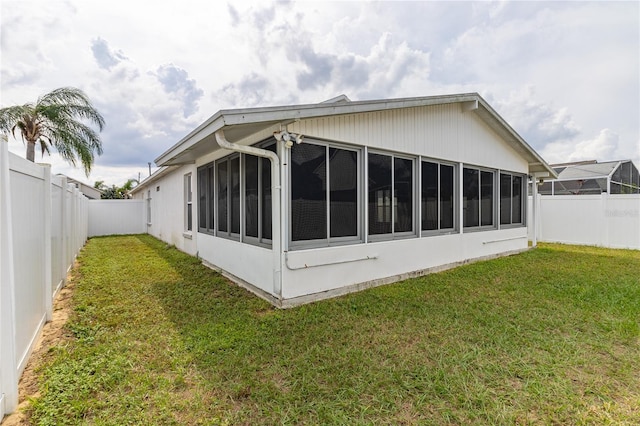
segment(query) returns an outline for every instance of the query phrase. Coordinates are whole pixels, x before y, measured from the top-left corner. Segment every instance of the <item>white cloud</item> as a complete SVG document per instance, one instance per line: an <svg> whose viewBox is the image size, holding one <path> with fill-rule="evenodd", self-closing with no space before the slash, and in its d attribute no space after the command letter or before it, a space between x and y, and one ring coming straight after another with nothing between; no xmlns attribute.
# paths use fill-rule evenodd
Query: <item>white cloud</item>
<svg viewBox="0 0 640 426"><path fill-rule="evenodd" d="M84 89L107 118L107 127L103 135L105 154L95 162L97 167L146 168L146 164L219 109L237 107L316 102L344 93L354 100L480 91L526 140L546 156L572 157L579 150L595 154L631 157L640 162L640 40L640 3L634 2L286 2L185 0L181 2L155 2L151 14L146 3L115 0L106 2L5 0L0 5L2 106L28 102L57 87L70 85Z"/></svg>
<svg viewBox="0 0 640 426"><path fill-rule="evenodd" d="M619 135L608 129L602 129L595 137L587 140L582 140L577 142L567 141L552 142L545 146L541 152L544 158L551 163L559 163L588 160L595 160L602 161L628 159L625 157L619 157Z"/></svg>
<svg viewBox="0 0 640 426"><path fill-rule="evenodd" d="M122 61L128 59L123 52L119 51L113 51L105 40L99 37L92 41L91 47L94 57L101 68L108 70Z"/></svg>
<svg viewBox="0 0 640 426"><path fill-rule="evenodd" d="M580 129L573 119L567 107L556 107L547 103L541 102L536 94L536 89L531 86L526 86L518 90L511 91L507 97L495 99L492 103L496 109L512 126L519 133L536 149L540 149L546 144L554 142L570 140L580 133Z"/></svg>

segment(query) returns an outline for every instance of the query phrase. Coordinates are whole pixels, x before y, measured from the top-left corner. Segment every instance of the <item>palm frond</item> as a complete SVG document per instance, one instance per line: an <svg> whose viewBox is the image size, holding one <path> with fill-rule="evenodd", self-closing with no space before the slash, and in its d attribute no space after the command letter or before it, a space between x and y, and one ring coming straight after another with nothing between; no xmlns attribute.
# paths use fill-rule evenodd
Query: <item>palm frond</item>
<svg viewBox="0 0 640 426"><path fill-rule="evenodd" d="M15 129L19 130L23 139L30 143L38 143L42 153L49 152L52 145L62 157L73 165L79 160L88 176L96 154L101 155L103 151L99 134L87 124L96 125L101 132L105 125L105 121L101 114L94 108L89 99L81 90L70 87L64 87L54 90L40 97L35 104L29 104L0 109L0 132L11 132L15 135Z"/></svg>
<svg viewBox="0 0 640 426"><path fill-rule="evenodd" d="M64 87L55 90L45 95L39 99L36 108L39 114L46 115L49 109L53 106L60 114L70 118L73 117L87 120L97 125L100 130L104 130L105 120L92 104L84 92L78 89L69 87Z"/></svg>
<svg viewBox="0 0 640 426"><path fill-rule="evenodd" d="M29 104L24 104L26 105L21 105L8 107L0 109L0 132L6 133L13 132L17 124L22 121L23 117L26 115L31 115L33 112L33 105Z"/></svg>

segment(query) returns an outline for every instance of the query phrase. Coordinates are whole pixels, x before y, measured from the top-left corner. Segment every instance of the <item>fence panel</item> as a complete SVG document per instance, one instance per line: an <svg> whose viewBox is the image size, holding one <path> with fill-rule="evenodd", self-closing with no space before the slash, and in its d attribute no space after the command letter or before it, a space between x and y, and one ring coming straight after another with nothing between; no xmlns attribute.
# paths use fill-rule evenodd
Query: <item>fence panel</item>
<svg viewBox="0 0 640 426"><path fill-rule="evenodd" d="M61 177L56 176L52 178L52 213L51 224L52 272L51 270L52 278L51 282L52 284L52 298L62 286L66 277L65 264L65 259L63 255L63 212L62 208L63 204L63 183Z"/></svg>
<svg viewBox="0 0 640 426"><path fill-rule="evenodd" d="M539 196L539 218L538 241L600 246L614 248L640 249L640 195L636 194L623 195L619 194L612 195L605 193L596 195ZM532 198L529 197L529 212L531 215ZM533 237L531 225L529 231L529 238Z"/></svg>
<svg viewBox="0 0 640 426"><path fill-rule="evenodd" d="M618 248L629 248L640 249L640 194L621 195L612 195L607 198L604 213L604 218L607 224L606 244L602 244L609 247Z"/></svg>
<svg viewBox="0 0 640 426"><path fill-rule="evenodd" d="M10 161L11 201L14 243L15 314L16 328L16 352L18 363L18 370L22 371L32 345L46 319L45 297L51 297L42 290L48 272L38 265L45 265L44 216L44 197L45 185L43 168L31 163L19 161ZM12 157L13 160L23 160L17 157Z"/></svg>
<svg viewBox="0 0 640 426"><path fill-rule="evenodd" d="M46 320L50 319L52 310L52 299L63 284L68 270L87 239L88 213L88 200L76 189L66 183L66 178L51 177L50 167L37 165L9 153L5 141L0 139L0 379L0 419L17 408L18 398L18 380L24 369L29 356Z"/></svg>
<svg viewBox="0 0 640 426"><path fill-rule="evenodd" d="M105 235L122 234L135 234L146 233L145 208L145 200L130 199L128 200L88 200L88 237Z"/></svg>

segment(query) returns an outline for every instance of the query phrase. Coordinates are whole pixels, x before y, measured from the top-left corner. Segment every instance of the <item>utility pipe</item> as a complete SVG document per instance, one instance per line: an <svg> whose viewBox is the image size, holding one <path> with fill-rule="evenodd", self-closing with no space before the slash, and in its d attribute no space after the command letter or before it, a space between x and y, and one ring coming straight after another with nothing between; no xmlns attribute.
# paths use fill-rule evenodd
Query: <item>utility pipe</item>
<svg viewBox="0 0 640 426"><path fill-rule="evenodd" d="M282 239L280 230L282 221L281 216L281 195L280 172L280 166L279 157L273 152L256 147L240 145L230 142L225 138L224 131L221 129L215 132L215 138L220 147L237 152L243 153L269 159L271 166L272 200L272 238L273 264L273 290L278 300L282 301L282 283L281 279L282 267Z"/></svg>

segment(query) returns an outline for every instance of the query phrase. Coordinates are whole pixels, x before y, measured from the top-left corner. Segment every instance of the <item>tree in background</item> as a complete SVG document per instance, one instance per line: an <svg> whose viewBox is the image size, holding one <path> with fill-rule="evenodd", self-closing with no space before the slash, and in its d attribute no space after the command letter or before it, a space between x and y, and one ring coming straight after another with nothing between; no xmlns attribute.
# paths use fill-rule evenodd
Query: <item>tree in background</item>
<svg viewBox="0 0 640 426"><path fill-rule="evenodd" d="M87 96L79 89L68 87L62 87L54 90L40 97L35 104L29 103L0 109L0 132L15 134L16 129L20 130L21 137L27 146L26 155L27 160L34 162L36 143L40 146L43 155L50 152L50 146L54 147L61 157L73 165L79 160L88 176L94 161L94 154L102 155L102 145L98 134L90 127L82 122L84 120L96 125L101 132L105 124L104 118L100 114L93 106Z"/></svg>
<svg viewBox="0 0 640 426"><path fill-rule="evenodd" d="M110 187L104 184L104 181L96 181L93 187L102 191L101 199L128 199L132 198L130 193L132 189L136 187L139 182L135 179L129 179L123 186L119 187L113 185Z"/></svg>

